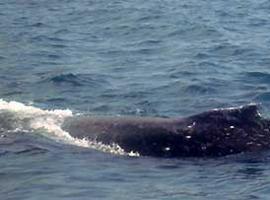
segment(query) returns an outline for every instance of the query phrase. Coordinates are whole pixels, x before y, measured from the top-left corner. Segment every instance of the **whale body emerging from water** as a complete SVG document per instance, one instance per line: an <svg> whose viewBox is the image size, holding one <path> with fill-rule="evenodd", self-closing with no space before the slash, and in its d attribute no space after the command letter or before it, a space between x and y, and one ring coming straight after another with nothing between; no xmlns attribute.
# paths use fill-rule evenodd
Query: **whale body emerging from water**
<svg viewBox="0 0 270 200"><path fill-rule="evenodd" d="M195 157L218 156L222 156L244 152L251 152L263 150L270 148L270 121L262 117L258 111L257 105L251 104L245 106L233 108L217 109L212 110L184 118L162 118L140 117L86 117L88 116L70 118L65 121L63 128L69 132L73 136L79 138L85 138L106 144L117 144L127 152L136 152L143 156L166 157Z"/></svg>

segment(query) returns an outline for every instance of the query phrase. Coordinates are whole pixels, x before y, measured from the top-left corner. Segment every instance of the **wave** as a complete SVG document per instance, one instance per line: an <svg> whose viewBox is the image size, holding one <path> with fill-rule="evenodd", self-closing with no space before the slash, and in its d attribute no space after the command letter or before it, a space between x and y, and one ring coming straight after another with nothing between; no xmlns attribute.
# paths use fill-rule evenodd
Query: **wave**
<svg viewBox="0 0 270 200"><path fill-rule="evenodd" d="M51 78L50 77L50 81L52 81L54 83L69 83L75 86L82 86L82 80L79 79L79 77L71 73L67 74L63 74L55 76Z"/></svg>
<svg viewBox="0 0 270 200"><path fill-rule="evenodd" d="M62 86L64 85L76 87L89 86L93 88L99 88L109 84L109 83L107 80L108 77L98 74L79 74L67 73L63 73L65 74L60 74L49 76L44 76L42 81L39 83L51 83L58 86Z"/></svg>
<svg viewBox="0 0 270 200"><path fill-rule="evenodd" d="M116 144L106 145L100 142L92 141L85 138L84 139L80 139L72 137L68 132L64 131L61 127L66 118L74 116L74 115L70 109L62 110L58 109L54 110L44 110L40 108L35 107L32 105L26 105L22 103L14 101L10 101L10 102L0 99L0 130L3 136L7 135L10 133L18 133L22 132L26 133L28 132L32 134L40 134L54 140L58 142L62 142L66 144L74 145L82 147L89 148L108 153L119 155L139 156L135 153L131 152L125 152L121 147Z"/></svg>
<svg viewBox="0 0 270 200"><path fill-rule="evenodd" d="M268 84L270 81L270 74L266 72L252 71L250 72L248 72L244 73L244 75L246 79L247 80L251 81L255 81L257 83L264 83Z"/></svg>

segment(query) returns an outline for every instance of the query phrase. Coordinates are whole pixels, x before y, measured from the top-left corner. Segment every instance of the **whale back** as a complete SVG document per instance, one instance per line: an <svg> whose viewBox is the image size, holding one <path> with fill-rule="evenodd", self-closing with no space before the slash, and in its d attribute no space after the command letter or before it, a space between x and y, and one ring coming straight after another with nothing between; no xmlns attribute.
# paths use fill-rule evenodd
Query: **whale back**
<svg viewBox="0 0 270 200"><path fill-rule="evenodd" d="M86 138L107 144L117 144L127 152L133 151L145 156L168 157L193 157L216 156L224 156L230 154L262 150L270 148L270 133L269 129L270 125L269 120L262 118L258 110L258 106L253 104L235 108L219 109L215 109L185 118L158 118L136 117L84 117L72 118L66 121L63 128L69 132L72 136L80 138Z"/></svg>

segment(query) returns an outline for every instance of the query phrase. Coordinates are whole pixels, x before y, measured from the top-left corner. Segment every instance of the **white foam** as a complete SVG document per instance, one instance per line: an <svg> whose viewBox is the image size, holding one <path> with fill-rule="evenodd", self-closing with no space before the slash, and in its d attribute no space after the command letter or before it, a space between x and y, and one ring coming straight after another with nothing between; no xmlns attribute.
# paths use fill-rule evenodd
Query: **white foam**
<svg viewBox="0 0 270 200"><path fill-rule="evenodd" d="M65 119L73 116L72 111L68 109L64 110L45 110L35 107L31 104L32 105L26 105L22 103L14 101L10 101L10 102L0 99L0 112L5 111L14 114L15 118L16 126L13 131L15 132L18 130L28 131L39 130L45 130L43 131L35 131L39 133L45 133L45 135L55 140L78 146L95 149L101 151L114 154L123 155L136 156L140 156L136 153L132 152L126 153L119 145L115 144L109 145L105 145L100 142L92 141L85 139L80 139L72 137L70 134L62 129L61 126Z"/></svg>

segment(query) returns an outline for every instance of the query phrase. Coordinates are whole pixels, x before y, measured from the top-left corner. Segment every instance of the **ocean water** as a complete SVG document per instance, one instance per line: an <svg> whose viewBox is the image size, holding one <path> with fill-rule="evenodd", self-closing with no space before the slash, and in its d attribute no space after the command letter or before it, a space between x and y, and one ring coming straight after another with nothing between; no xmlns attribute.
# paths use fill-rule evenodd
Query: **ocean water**
<svg viewBox="0 0 270 200"><path fill-rule="evenodd" d="M90 141L76 139L60 128L66 117L85 114L92 115L111 115L164 116L168 117L192 115L209 109L243 105L251 102L258 103L264 116L270 116L270 2L266 0L226 1L220 0L184 1L168 0L109 0L0 0L0 186L0 200L95 199L123 200L152 199L238 199L270 199L270 152L236 155L218 158L199 158L165 159L128 155L116 146L110 147Z"/></svg>

